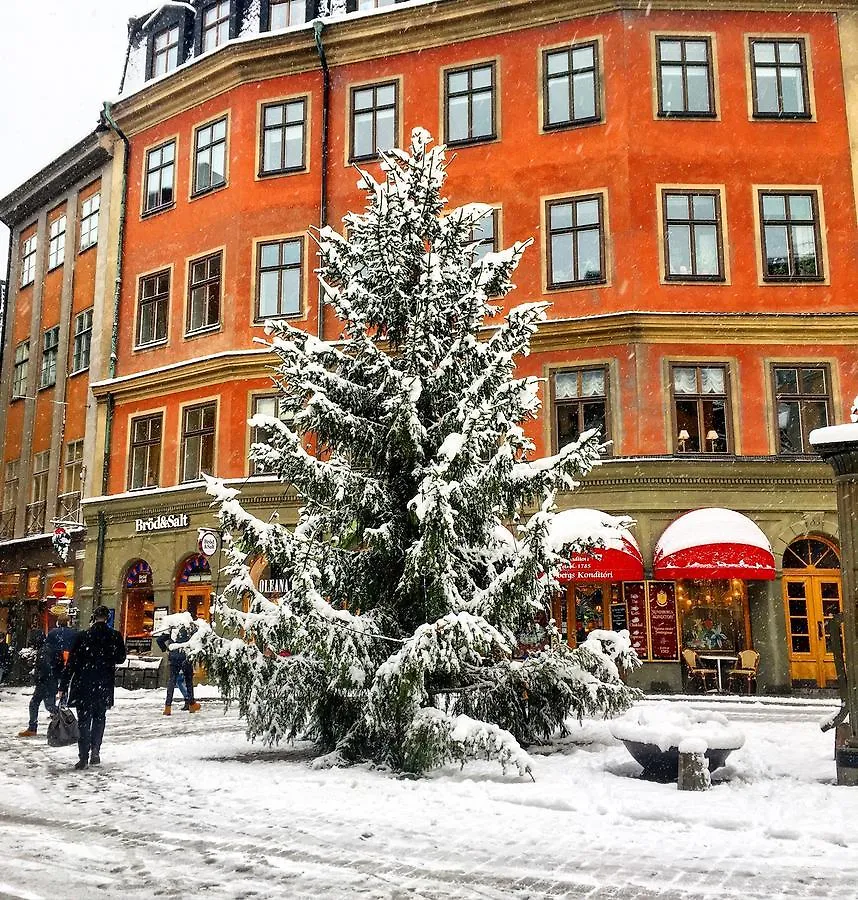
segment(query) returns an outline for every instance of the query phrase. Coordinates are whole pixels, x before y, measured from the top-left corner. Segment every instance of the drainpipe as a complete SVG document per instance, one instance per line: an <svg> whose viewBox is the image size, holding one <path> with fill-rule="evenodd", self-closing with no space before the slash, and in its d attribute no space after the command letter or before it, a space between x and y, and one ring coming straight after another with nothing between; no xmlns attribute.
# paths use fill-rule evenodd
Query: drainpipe
<svg viewBox="0 0 858 900"><path fill-rule="evenodd" d="M8 304L11 291L11 264L13 248L13 229L9 227L8 255L7 260L5 297L3 297L2 314L0 317L0 372L2 370L5 346L6 329L8 314Z"/></svg>
<svg viewBox="0 0 858 900"><path fill-rule="evenodd" d="M328 224L328 178L329 132L330 78L330 73L322 40L322 33L324 25L321 19L314 19L313 24L314 37L323 76L322 129L320 195L320 228ZM319 339L323 339L324 329L324 296L323 289L320 282L318 293L317 324L317 334Z"/></svg>
<svg viewBox="0 0 858 900"><path fill-rule="evenodd" d="M105 100L102 115L103 119L124 144L123 164L120 197L119 222L113 302L113 312L108 373L108 378L113 379L116 375L119 320L123 270L128 180L130 161L130 146L128 138L119 127L113 118L111 104ZM102 495L108 495L109 481L112 433L115 399L111 392L107 397L102 478ZM104 549L107 525L104 513L100 510L98 514L98 539L94 580L94 595L100 603L102 592L104 557Z"/></svg>
<svg viewBox="0 0 858 900"><path fill-rule="evenodd" d="M95 571L93 586L93 599L92 604L93 608L101 604L103 589L103 572L106 530L106 518L103 511L99 510L97 516L97 525L98 529L96 554Z"/></svg>

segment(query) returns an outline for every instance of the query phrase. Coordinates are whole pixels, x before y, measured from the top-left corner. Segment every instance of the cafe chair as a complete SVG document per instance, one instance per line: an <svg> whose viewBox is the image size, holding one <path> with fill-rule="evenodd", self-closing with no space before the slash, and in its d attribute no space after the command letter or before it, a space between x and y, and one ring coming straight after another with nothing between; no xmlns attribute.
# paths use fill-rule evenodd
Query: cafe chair
<svg viewBox="0 0 858 900"><path fill-rule="evenodd" d="M715 690L716 671L713 669L702 667L699 664L696 651L686 647L682 652L682 656L687 668L688 679L689 683L696 683L705 691L709 689L708 687L710 680L712 684L711 690Z"/></svg>
<svg viewBox="0 0 858 900"><path fill-rule="evenodd" d="M736 667L728 671L727 679L728 689L735 682L745 682L748 696L753 692L751 690L752 682L756 691L756 682L760 658L760 654L756 650L750 649L739 651L737 663Z"/></svg>

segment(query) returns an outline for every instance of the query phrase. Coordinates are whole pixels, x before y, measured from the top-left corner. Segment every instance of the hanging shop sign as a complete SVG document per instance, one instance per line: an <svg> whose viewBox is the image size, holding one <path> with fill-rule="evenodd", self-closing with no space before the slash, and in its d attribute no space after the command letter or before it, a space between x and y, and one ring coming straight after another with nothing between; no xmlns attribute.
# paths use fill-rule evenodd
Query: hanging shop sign
<svg viewBox="0 0 858 900"><path fill-rule="evenodd" d="M216 531L208 529L199 529L199 533L198 546L201 554L208 558L210 558L218 552L219 546L219 537Z"/></svg>
<svg viewBox="0 0 858 900"><path fill-rule="evenodd" d="M169 530L173 530L187 527L189 523L189 518L188 514L161 514L161 515L145 518L139 518L135 520L135 533Z"/></svg>

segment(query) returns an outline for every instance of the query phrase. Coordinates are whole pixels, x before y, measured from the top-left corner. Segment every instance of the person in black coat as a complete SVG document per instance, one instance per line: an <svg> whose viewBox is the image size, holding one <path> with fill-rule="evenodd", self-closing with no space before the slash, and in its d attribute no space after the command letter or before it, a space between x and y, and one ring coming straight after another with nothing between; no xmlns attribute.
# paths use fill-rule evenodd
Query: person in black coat
<svg viewBox="0 0 858 900"><path fill-rule="evenodd" d="M28 649L35 651L34 672L35 681L33 694L29 706L29 722L28 727L17 734L19 738L29 738L37 735L39 709L42 703L51 715L56 714L57 710L55 700L57 692L57 680L52 662L50 649L47 644L44 632L37 628L30 630L28 638Z"/></svg>
<svg viewBox="0 0 858 900"><path fill-rule="evenodd" d="M77 636L60 679L60 696L68 695L68 705L76 707L78 714L79 736L78 742L79 760L74 768L81 769L100 763L100 750L106 723L106 711L114 702L115 667L126 659L126 648L121 635L107 625L109 609L101 605L93 611L91 627Z"/></svg>

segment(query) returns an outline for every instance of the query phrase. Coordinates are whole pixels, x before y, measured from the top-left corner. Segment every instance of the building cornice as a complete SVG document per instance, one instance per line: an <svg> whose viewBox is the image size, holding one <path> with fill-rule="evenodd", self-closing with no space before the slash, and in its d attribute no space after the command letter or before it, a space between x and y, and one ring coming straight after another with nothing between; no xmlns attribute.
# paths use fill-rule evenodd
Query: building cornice
<svg viewBox="0 0 858 900"><path fill-rule="evenodd" d="M435 3L386 8L383 14L362 16L353 14L323 21L326 57L331 67L405 53L607 13L664 11L699 11L795 13L831 13L858 9L858 0L810 0L799 4L792 0L648 0L644 5L622 0L508 0L499 5L495 0L441 0ZM112 109L115 119L129 137L239 85L285 75L316 70L320 67L311 27L235 40L201 58L193 59L168 76L145 85L133 94L118 100Z"/></svg>
<svg viewBox="0 0 858 900"><path fill-rule="evenodd" d="M105 164L111 156L111 142L98 131L94 131L0 200L0 220L10 228L15 228L37 214L45 205L50 204L76 183Z"/></svg>
<svg viewBox="0 0 858 900"><path fill-rule="evenodd" d="M678 314L659 312L619 312L591 317L552 319L540 325L531 342L532 353L631 344L715 344L720 347L745 344L786 345L794 343L825 345L858 344L858 314L756 314L746 313ZM111 394L116 400L143 399L234 380L260 378L270 375L278 360L274 353L264 348L222 352L201 358L195 358L90 384L93 394L102 400Z"/></svg>

